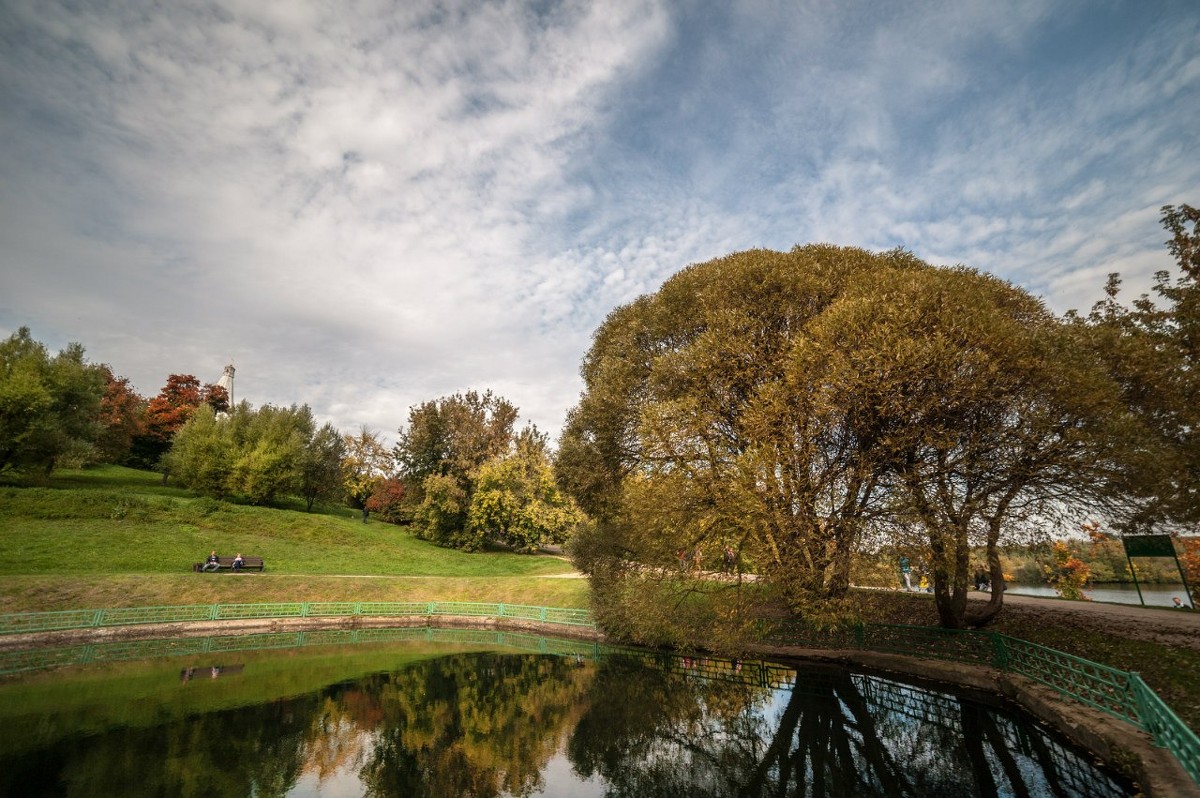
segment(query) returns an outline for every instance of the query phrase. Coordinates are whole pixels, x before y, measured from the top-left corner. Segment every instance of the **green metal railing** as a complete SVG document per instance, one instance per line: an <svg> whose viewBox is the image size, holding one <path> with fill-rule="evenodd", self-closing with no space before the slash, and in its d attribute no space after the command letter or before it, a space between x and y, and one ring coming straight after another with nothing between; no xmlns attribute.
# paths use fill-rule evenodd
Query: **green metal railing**
<svg viewBox="0 0 1200 798"><path fill-rule="evenodd" d="M862 624L836 631L813 629L797 622L774 622L761 630L764 642L813 648L862 650L988 666L1029 678L1064 695L1114 716L1150 734L1156 745L1168 749L1193 779L1200 784L1200 739L1136 673L1123 671L1030 642L994 632L883 624Z"/></svg>
<svg viewBox="0 0 1200 798"><path fill-rule="evenodd" d="M20 613L0 615L0 635L118 626L204 621L364 616L370 617L453 616L505 618L595 628L589 610L543 607L498 603L435 602L308 602L261 604L225 604L170 606Z"/></svg>

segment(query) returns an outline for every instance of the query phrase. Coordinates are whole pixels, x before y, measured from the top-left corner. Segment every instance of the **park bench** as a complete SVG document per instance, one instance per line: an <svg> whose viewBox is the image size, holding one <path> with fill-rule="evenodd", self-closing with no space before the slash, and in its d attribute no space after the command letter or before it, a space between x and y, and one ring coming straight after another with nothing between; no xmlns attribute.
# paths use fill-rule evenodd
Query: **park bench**
<svg viewBox="0 0 1200 798"><path fill-rule="evenodd" d="M251 570L264 571L265 569L263 557L248 556L243 556L243 563L242 570ZM233 556L222 556L218 555L218 571L231 571L234 558ZM205 562L193 563L193 571L200 572L204 570Z"/></svg>

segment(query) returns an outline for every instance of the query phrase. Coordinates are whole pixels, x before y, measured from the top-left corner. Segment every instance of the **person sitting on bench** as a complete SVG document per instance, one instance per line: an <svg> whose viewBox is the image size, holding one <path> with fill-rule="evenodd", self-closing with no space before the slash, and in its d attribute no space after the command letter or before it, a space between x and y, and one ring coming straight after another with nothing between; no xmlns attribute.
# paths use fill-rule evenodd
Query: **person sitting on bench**
<svg viewBox="0 0 1200 798"><path fill-rule="evenodd" d="M236 572L242 570L244 564L244 560L241 554L237 553L232 562L232 570Z"/></svg>
<svg viewBox="0 0 1200 798"><path fill-rule="evenodd" d="M214 549L208 557L202 569L204 571L218 571L220 567L218 555Z"/></svg>

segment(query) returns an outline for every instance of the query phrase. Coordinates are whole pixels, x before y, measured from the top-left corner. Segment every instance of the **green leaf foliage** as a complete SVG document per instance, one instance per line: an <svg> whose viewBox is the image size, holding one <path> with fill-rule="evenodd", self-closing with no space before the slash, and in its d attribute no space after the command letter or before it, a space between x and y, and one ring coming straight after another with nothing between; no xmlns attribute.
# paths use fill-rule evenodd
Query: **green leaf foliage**
<svg viewBox="0 0 1200 798"><path fill-rule="evenodd" d="M1138 435L1139 425L1118 400L1117 389L1086 340L1016 286L966 268L935 268L902 251L880 253L821 245L796 248L787 253L753 250L689 267L668 280L658 292L614 311L596 333L582 368L586 391L567 419L555 468L564 487L597 522L574 545L580 564L597 582L643 580L650 574L716 571L728 556L776 588L793 608L820 615L848 589L851 553L867 541L924 540L943 624L963 626L971 541L989 544L1067 509L1103 510L1114 515L1136 511L1138 499L1112 490L1117 475L1152 462ZM663 580L661 590L716 592L711 580ZM620 597L623 590L600 588L599 594Z"/></svg>
<svg viewBox="0 0 1200 798"><path fill-rule="evenodd" d="M514 405L489 391L482 393L469 391L416 405L410 410L408 427L399 430L399 442L395 449L395 458L406 487L406 500L414 509L413 526L416 536L445 545L474 551L482 547L487 535L485 530L468 527L469 512L476 487L477 472L489 460L509 453L514 441L513 428L518 412Z"/></svg>
<svg viewBox="0 0 1200 798"><path fill-rule="evenodd" d="M564 542L582 519L582 515L570 497L561 492L556 484L545 438L532 427L522 431L512 454L491 459L479 468L475 475L475 488L468 514L468 526L478 534L524 552L536 552L541 546Z"/></svg>
<svg viewBox="0 0 1200 798"><path fill-rule="evenodd" d="M467 492L459 481L448 475L433 474L426 478L422 486L423 499L416 511L413 525L417 537L444 546L470 551L480 551L485 541L482 532L477 529L468 529L467 521L469 504Z"/></svg>
<svg viewBox="0 0 1200 798"><path fill-rule="evenodd" d="M1147 427L1161 459L1161 468L1132 474L1130 489L1153 495L1153 499L1127 527L1140 532L1158 523L1193 525L1200 520L1200 342L1200 209L1185 204L1163 206L1161 222L1171 237L1166 244L1178 270L1156 272L1152 293L1140 296L1127 307L1118 301L1121 280L1116 273L1109 275L1105 300L1095 305L1086 319L1077 318L1120 386L1122 399Z"/></svg>
<svg viewBox="0 0 1200 798"><path fill-rule="evenodd" d="M380 441L377 433L363 426L357 435L342 435L343 447L343 454L341 466L343 487L353 507L362 508L380 483L392 470L394 466L393 456Z"/></svg>
<svg viewBox="0 0 1200 798"><path fill-rule="evenodd" d="M312 480L319 479L321 471L313 468L313 461L319 461L323 446L327 458L338 448L330 443L328 430L318 435L308 406L275 407L268 404L256 410L244 401L230 413L216 413L209 405L200 405L175 436L165 460L168 471L185 486L210 497L239 496L253 504L267 504L283 496L298 495L305 490L314 491ZM326 462L324 495L330 495L340 484L340 471L333 471Z"/></svg>
<svg viewBox="0 0 1200 798"><path fill-rule="evenodd" d="M299 494L305 501L307 510L311 511L315 502L333 503L341 500L345 494L342 479L342 463L346 454L345 445L341 435L331 424L326 423L314 435L303 451L301 457Z"/></svg>
<svg viewBox="0 0 1200 798"><path fill-rule="evenodd" d="M28 328L23 328L0 343L0 472L11 470L41 469L48 473L61 460L70 459L79 464L93 459L95 444L104 430L99 421L100 408L107 384L107 370L102 366L87 363L82 346L74 343L52 357L44 345L33 339Z"/></svg>

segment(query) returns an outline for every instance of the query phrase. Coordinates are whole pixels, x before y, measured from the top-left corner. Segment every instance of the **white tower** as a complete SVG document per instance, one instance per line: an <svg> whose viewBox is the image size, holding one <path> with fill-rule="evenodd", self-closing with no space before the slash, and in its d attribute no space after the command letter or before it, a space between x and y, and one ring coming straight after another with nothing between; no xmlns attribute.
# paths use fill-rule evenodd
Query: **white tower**
<svg viewBox="0 0 1200 798"><path fill-rule="evenodd" d="M235 370L234 365L230 364L225 366L221 377L216 384L225 389L228 395L230 408L234 407L235 403L234 398L234 378Z"/></svg>

